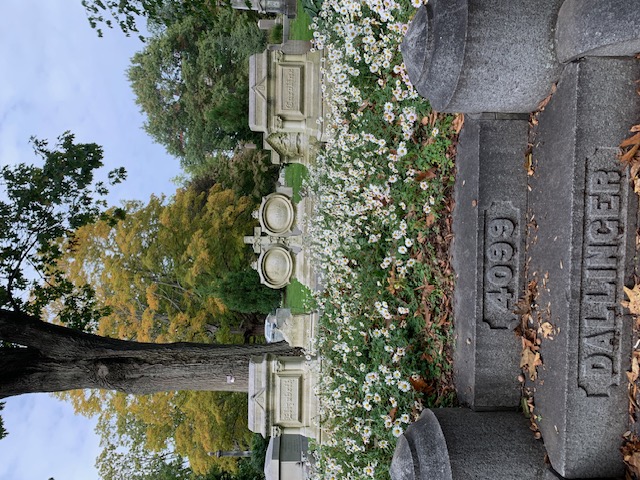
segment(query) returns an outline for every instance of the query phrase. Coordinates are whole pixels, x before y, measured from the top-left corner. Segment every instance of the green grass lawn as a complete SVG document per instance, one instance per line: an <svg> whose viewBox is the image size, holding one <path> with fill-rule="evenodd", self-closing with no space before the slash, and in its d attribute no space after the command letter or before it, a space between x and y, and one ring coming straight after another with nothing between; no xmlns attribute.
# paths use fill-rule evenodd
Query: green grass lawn
<svg viewBox="0 0 640 480"><path fill-rule="evenodd" d="M301 199L300 191L302 186L303 180L308 177L308 169L302 164L293 163L285 166L285 185L293 188L293 203L299 203Z"/></svg>
<svg viewBox="0 0 640 480"><path fill-rule="evenodd" d="M297 17L290 23L289 40L311 40L313 37L312 31L308 28L312 20L303 8L301 0L298 0L297 5Z"/></svg>
<svg viewBox="0 0 640 480"><path fill-rule="evenodd" d="M299 314L306 313L312 310L316 307L311 290L297 280L293 279L291 283L286 287L283 304L284 308L289 308L293 314Z"/></svg>

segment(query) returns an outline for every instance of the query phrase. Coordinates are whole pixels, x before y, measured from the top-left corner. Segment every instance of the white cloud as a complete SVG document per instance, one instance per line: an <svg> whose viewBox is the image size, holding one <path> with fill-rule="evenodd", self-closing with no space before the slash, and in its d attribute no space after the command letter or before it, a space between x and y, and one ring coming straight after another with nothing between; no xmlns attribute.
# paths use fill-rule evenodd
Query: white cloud
<svg viewBox="0 0 640 480"><path fill-rule="evenodd" d="M47 394L32 394L7 399L2 415L9 435L0 442L0 478L8 480L37 479L46 479L53 477L57 479L82 480L98 479L98 475L93 466L94 460L99 452L99 442L93 431L96 425L94 421L74 415L71 405L60 401Z"/></svg>

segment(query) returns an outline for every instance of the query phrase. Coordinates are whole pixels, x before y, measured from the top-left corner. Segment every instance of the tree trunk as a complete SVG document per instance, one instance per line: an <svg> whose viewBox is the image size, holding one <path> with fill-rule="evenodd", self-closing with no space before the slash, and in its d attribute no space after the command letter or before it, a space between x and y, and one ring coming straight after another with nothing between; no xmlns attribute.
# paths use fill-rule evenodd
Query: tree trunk
<svg viewBox="0 0 640 480"><path fill-rule="evenodd" d="M224 345L185 343L156 344L126 341L93 335L48 323L27 315L0 309L0 340L21 345L27 348L0 348L0 398L27 393L60 391L90 388L111 389L134 394L146 394L163 391L196 390L248 392L248 369L250 356L266 354L295 355L299 352L285 343L258 345Z"/></svg>

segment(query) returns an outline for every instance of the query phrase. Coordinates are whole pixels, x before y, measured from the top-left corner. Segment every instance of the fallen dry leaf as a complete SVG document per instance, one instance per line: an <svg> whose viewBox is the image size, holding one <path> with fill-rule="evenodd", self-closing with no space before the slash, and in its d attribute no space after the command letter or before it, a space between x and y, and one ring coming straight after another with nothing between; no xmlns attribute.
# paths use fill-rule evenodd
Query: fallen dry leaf
<svg viewBox="0 0 640 480"><path fill-rule="evenodd" d="M640 144L640 132L638 133L637 133L633 136L626 139L621 142L620 147L624 148L625 147L634 146Z"/></svg>
<svg viewBox="0 0 640 480"><path fill-rule="evenodd" d="M623 149L628 149L621 154L619 158L622 163L629 166L631 178L636 178L640 170L640 155L637 154L640 150L640 131L635 131L636 127L640 127L638 124L630 129L634 135L621 142L620 147Z"/></svg>
<svg viewBox="0 0 640 480"><path fill-rule="evenodd" d="M553 83L551 90L551 91L547 97L538 105L537 110L540 111L544 110L544 109L547 105L556 91L557 89L557 85Z"/></svg>
<svg viewBox="0 0 640 480"><path fill-rule="evenodd" d="M424 180L430 180L436 178L437 176L435 172L435 168L431 168L425 171L418 172L415 176L416 182L420 182Z"/></svg>
<svg viewBox="0 0 640 480"><path fill-rule="evenodd" d="M640 443L635 435L631 435L630 437L626 439L626 443L622 448L623 459L628 468L630 472L638 478L640 475Z"/></svg>
<svg viewBox="0 0 640 480"><path fill-rule="evenodd" d="M435 223L436 219L435 215L432 213L431 213L427 215L425 219L426 226L429 227Z"/></svg>
<svg viewBox="0 0 640 480"><path fill-rule="evenodd" d="M434 387L428 384L422 376L416 374L409 377L409 381L415 391L429 394L434 392Z"/></svg>
<svg viewBox="0 0 640 480"><path fill-rule="evenodd" d="M452 127L456 134L459 134L464 124L464 115L462 114L456 114L452 123Z"/></svg>
<svg viewBox="0 0 640 480"><path fill-rule="evenodd" d="M632 288L623 287L625 293L629 299L629 301L621 301L622 306L628 309L631 314L636 316L640 316L640 284L637 284Z"/></svg>
<svg viewBox="0 0 640 480"><path fill-rule="evenodd" d="M535 381L537 377L537 372L536 367L542 365L540 354L538 352L534 352L529 348L525 348L522 353L520 367L526 370L529 374L530 380Z"/></svg>
<svg viewBox="0 0 640 480"><path fill-rule="evenodd" d="M545 322L540 325L539 331L543 336L546 339L553 339L552 335L554 335L555 331L553 325L548 322Z"/></svg>
<svg viewBox="0 0 640 480"><path fill-rule="evenodd" d="M398 407L393 407L389 412L389 416L393 422L395 420L398 409Z"/></svg>
<svg viewBox="0 0 640 480"><path fill-rule="evenodd" d="M637 356L636 357L635 353L632 359L632 364L631 371L626 372L629 382L633 383L637 380L640 374L640 364L639 364Z"/></svg>

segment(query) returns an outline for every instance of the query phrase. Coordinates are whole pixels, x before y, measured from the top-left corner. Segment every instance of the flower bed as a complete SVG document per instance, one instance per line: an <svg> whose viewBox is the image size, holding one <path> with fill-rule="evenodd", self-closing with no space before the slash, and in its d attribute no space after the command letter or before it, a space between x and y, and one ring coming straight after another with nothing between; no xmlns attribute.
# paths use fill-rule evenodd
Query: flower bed
<svg viewBox="0 0 640 480"><path fill-rule="evenodd" d="M325 274L325 289L317 301L324 311L316 346L323 359L323 382L318 386L328 443L316 447L316 478L330 479L389 478L388 470L396 439L425 406L450 404L451 400L449 349L451 330L449 301L452 281L447 255L449 236L450 193L453 181L453 117L432 113L427 102L419 97L409 82L399 48L416 5L392 0L362 2L325 0L321 12L312 25L316 47L326 50L323 87L329 110L324 122L330 139L319 155L309 180L318 202L317 217L313 219L312 236L316 240L314 258Z"/></svg>

